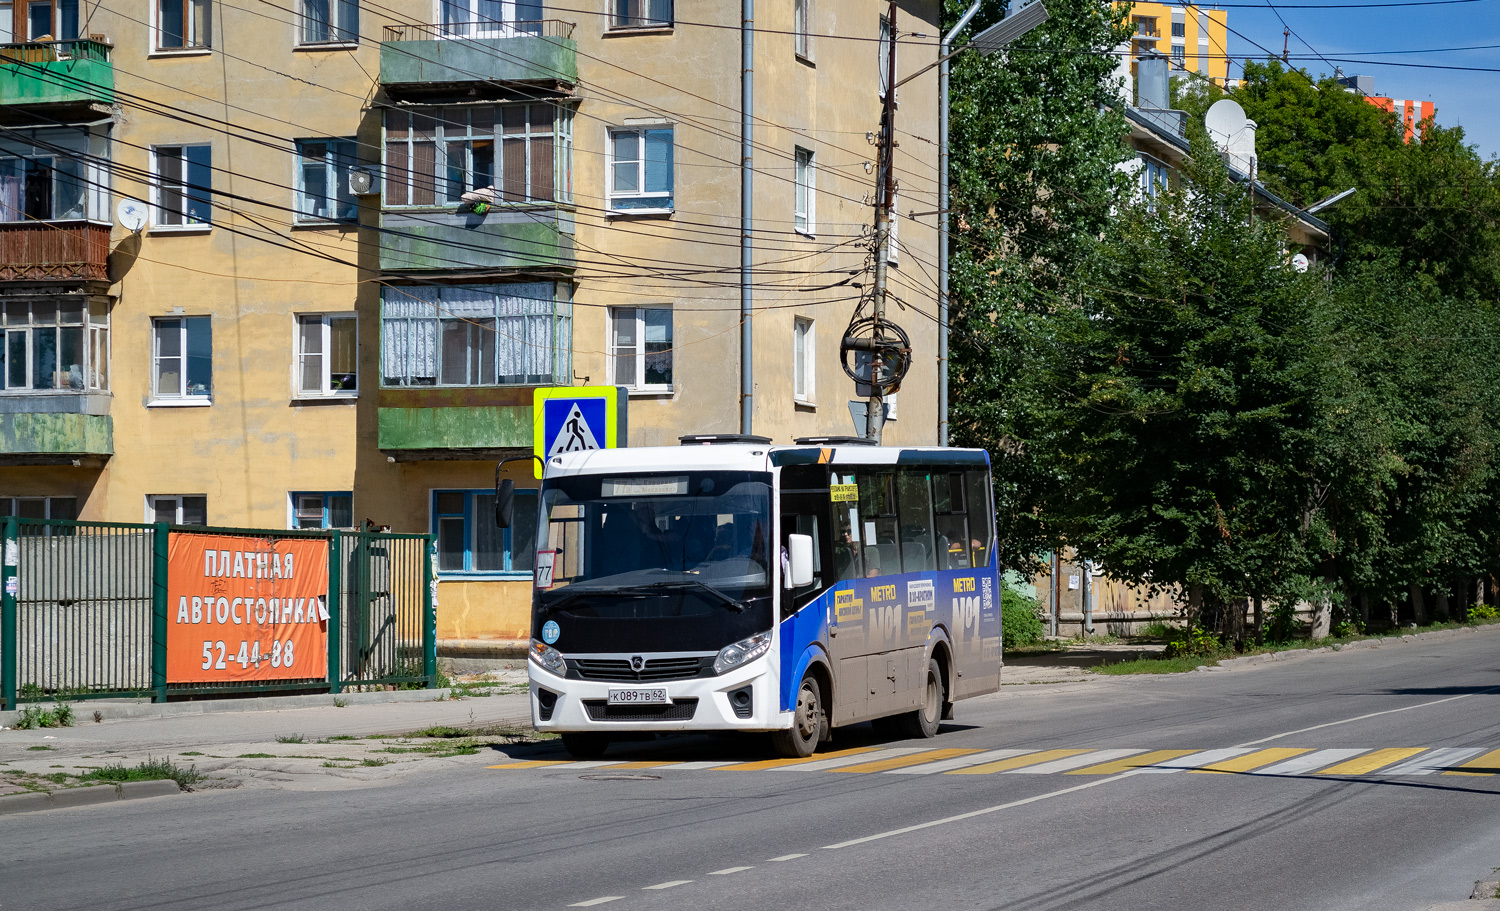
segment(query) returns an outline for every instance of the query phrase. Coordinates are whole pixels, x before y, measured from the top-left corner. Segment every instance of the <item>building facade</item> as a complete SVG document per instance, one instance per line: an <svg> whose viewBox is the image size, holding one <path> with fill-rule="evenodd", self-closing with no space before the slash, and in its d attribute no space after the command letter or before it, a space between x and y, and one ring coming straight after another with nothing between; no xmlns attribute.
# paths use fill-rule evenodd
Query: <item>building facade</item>
<svg viewBox="0 0 1500 911"><path fill-rule="evenodd" d="M0 50L0 376L0 510L26 516L280 528L378 526L437 535L439 639L454 645L525 638L533 546L524 529L498 530L490 519L496 460L531 451L531 395L538 386L614 384L630 388L629 445L675 445L680 434L740 432L740 190L741 6L732 2L673 9L671 0L597 0L556 9L530 0L105 0L14 3L9 39ZM873 196L887 4L848 0L796 0L763 8L753 30L752 432L778 440L851 434L854 387L840 368L839 340L869 279ZM914 362L884 433L887 445L932 444L937 438L936 145L907 140L896 151L898 239L892 255L893 316L913 338ZM900 39L937 30L936 0L910 0L897 14L898 79L935 61L932 43ZM931 137L937 126L935 70L901 86L900 132ZM521 488L535 488L529 463L509 466Z"/></svg>
<svg viewBox="0 0 1500 911"><path fill-rule="evenodd" d="M1136 62L1142 54L1153 51L1168 56L1174 72L1193 73L1203 76L1222 88L1227 85L1229 60L1227 41L1227 10L1149 2L1137 2L1131 5L1131 22L1135 30L1128 48L1131 76L1136 72Z"/></svg>

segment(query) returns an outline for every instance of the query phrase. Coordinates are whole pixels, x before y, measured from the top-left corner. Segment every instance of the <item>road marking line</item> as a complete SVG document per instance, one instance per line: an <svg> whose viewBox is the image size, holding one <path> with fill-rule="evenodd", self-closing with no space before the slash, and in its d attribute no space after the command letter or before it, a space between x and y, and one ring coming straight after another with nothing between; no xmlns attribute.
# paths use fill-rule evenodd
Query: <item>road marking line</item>
<svg viewBox="0 0 1500 911"><path fill-rule="evenodd" d="M1145 752L1139 750L1117 751L1101 751L1101 753L1115 752L1124 754L1122 758L1064 772L1071 775L1111 775L1135 769L1143 771L1157 771L1152 766L1159 762L1193 754L1201 751L1195 750L1176 749ZM1038 768L1038 773L1054 764ZM1090 761L1096 757L1087 757Z"/></svg>
<svg viewBox="0 0 1500 911"><path fill-rule="evenodd" d="M787 771L822 771L880 760L886 760L894 757L923 752L923 748L917 747L879 749L865 755L831 758L796 766L778 767L772 770Z"/></svg>
<svg viewBox="0 0 1500 911"><path fill-rule="evenodd" d="M1224 761L1215 762L1188 771L1196 773L1212 773L1219 774L1247 772L1268 764L1288 759L1295 756L1311 752L1310 748L1267 748Z"/></svg>
<svg viewBox="0 0 1500 911"><path fill-rule="evenodd" d="M624 896L606 896L569 905L568 907L589 907L598 905L624 898Z"/></svg>
<svg viewBox="0 0 1500 911"><path fill-rule="evenodd" d="M770 859L768 862L784 862L808 856L806 853L793 853Z"/></svg>
<svg viewBox="0 0 1500 911"><path fill-rule="evenodd" d="M1445 775L1475 776L1489 776L1495 774L1496 769L1500 767L1500 748L1485 754L1462 765L1456 769L1444 772Z"/></svg>
<svg viewBox="0 0 1500 911"><path fill-rule="evenodd" d="M1134 770L1117 776L1097 779L1070 787L1034 796L945 818L922 823L822 847L825 850L834 850L905 834L941 825L967 820L1003 810L1021 806L1107 784L1140 774L1141 770Z"/></svg>
<svg viewBox="0 0 1500 911"><path fill-rule="evenodd" d="M642 891L651 890L663 890L690 883L694 881L688 880L677 880L673 881L669 881L645 887L643 887Z"/></svg>
<svg viewBox="0 0 1500 911"><path fill-rule="evenodd" d="M875 752L876 748L872 747L860 747L803 758L765 760L743 763L738 763L717 767L721 771L758 771L805 764L837 757Z"/></svg>
<svg viewBox="0 0 1500 911"><path fill-rule="evenodd" d="M1427 775L1449 768L1482 752L1484 748L1447 748L1433 750L1421 757L1407 761L1386 770L1385 775L1410 775L1414 776Z"/></svg>
<svg viewBox="0 0 1500 911"><path fill-rule="evenodd" d="M1251 751L1244 748L1225 748L1197 752L1178 758L1156 763L1149 771L1164 774L1196 769L1206 765L1240 756Z"/></svg>
<svg viewBox="0 0 1500 911"><path fill-rule="evenodd" d="M1390 714L1428 707L1470 697L1474 695L1500 693L1500 686L1488 688L1471 693L1467 693L1405 707L1374 712L1338 721L1330 722L1279 734L1240 744L1238 746L1249 747L1302 733Z"/></svg>
<svg viewBox="0 0 1500 911"><path fill-rule="evenodd" d="M1422 752L1429 748L1392 748L1378 750L1325 769L1316 774L1325 775L1360 775L1369 773Z"/></svg>
<svg viewBox="0 0 1500 911"><path fill-rule="evenodd" d="M1108 749L1088 752L1073 757L1060 759L1038 765L1030 765L1005 772L1004 774L1053 774L1073 769L1144 753L1142 749Z"/></svg>
<svg viewBox="0 0 1500 911"><path fill-rule="evenodd" d="M1250 774L1273 776L1306 774L1334 763L1360 755L1368 751L1367 749L1324 749L1264 768L1258 770Z"/></svg>
<svg viewBox="0 0 1500 911"><path fill-rule="evenodd" d="M568 761L558 760L554 761L550 761L532 760L534 761L524 761L495 765L486 766L489 769L522 769L537 768L572 764Z"/></svg>
<svg viewBox="0 0 1500 911"><path fill-rule="evenodd" d="M731 761L692 761L677 763L674 767L675 769L686 770L700 770L724 767L734 763Z"/></svg>
<svg viewBox="0 0 1500 911"><path fill-rule="evenodd" d="M631 762L624 762L612 767L613 770L634 769L646 769L657 768L676 765L676 763L665 761L635 761Z"/></svg>
<svg viewBox="0 0 1500 911"><path fill-rule="evenodd" d="M978 749L968 749L950 748L930 750L886 759L846 766L832 770L841 773L868 773L881 772L899 768L919 765L924 763L983 752Z"/></svg>
<svg viewBox="0 0 1500 911"><path fill-rule="evenodd" d="M620 765L624 762L620 760L593 760L591 761L578 761L570 763L573 769L586 769L599 768Z"/></svg>
<svg viewBox="0 0 1500 911"><path fill-rule="evenodd" d="M945 772L1026 754L1033 751L1017 749L982 751L969 755L922 765L888 770L885 774L916 774L921 775Z"/></svg>
<svg viewBox="0 0 1500 911"><path fill-rule="evenodd" d="M1073 756L1091 752L1085 749L1058 749L1043 751L1034 751L1018 756L952 771L944 774L991 774L1069 756Z"/></svg>
<svg viewBox="0 0 1500 911"><path fill-rule="evenodd" d="M712 871L707 875L714 875L718 876L723 875L727 875L748 870L753 869L753 866L737 866L716 871Z"/></svg>

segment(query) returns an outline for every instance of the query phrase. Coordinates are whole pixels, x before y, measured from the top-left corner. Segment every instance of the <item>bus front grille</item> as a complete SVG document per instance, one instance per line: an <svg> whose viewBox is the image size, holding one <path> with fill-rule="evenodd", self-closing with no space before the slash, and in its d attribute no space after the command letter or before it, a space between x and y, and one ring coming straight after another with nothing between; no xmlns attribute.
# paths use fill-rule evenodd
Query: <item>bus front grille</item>
<svg viewBox="0 0 1500 911"><path fill-rule="evenodd" d="M640 671L633 670L628 659L593 659L581 658L569 659L569 663L576 671L580 678L590 680L631 682L662 681L687 679L699 676L703 666L703 660L697 657L648 658Z"/></svg>
<svg viewBox="0 0 1500 911"><path fill-rule="evenodd" d="M606 700L582 700L590 719L596 721L683 721L690 720L694 717L698 700L694 698L683 698L670 705L609 705Z"/></svg>

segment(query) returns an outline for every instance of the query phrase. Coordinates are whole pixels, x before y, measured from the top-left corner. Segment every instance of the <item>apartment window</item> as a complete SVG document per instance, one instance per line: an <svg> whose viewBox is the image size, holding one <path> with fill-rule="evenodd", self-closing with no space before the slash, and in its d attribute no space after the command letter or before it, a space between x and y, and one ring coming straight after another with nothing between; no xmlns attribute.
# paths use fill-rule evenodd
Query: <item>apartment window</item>
<svg viewBox="0 0 1500 911"><path fill-rule="evenodd" d="M388 386L476 386L562 384L571 383L571 308L567 287L544 282L501 285L461 286L389 286L382 291L382 343L383 383Z"/></svg>
<svg viewBox="0 0 1500 911"><path fill-rule="evenodd" d="M73 497L12 497L0 496L0 518L16 517L22 519L41 519L76 520L78 515L77 499Z"/></svg>
<svg viewBox="0 0 1500 911"><path fill-rule="evenodd" d="M1173 66L1179 69L1185 68L1185 46L1181 44L1174 44L1171 48L1171 62Z"/></svg>
<svg viewBox="0 0 1500 911"><path fill-rule="evenodd" d="M336 529L353 528L352 493L346 492L294 492L290 494L292 513L290 526L294 529Z"/></svg>
<svg viewBox="0 0 1500 911"><path fill-rule="evenodd" d="M520 573L529 574L533 571L536 540L537 503L535 490L517 490L511 527L503 529L496 526L494 519L495 494L491 490L432 490L431 495L432 530L437 539L437 568L440 573L466 573L477 574Z"/></svg>
<svg viewBox="0 0 1500 911"><path fill-rule="evenodd" d="M811 30L812 6L813 0L794 0L794 46L795 54L800 58L810 61L812 57L812 45Z"/></svg>
<svg viewBox="0 0 1500 911"><path fill-rule="evenodd" d="M673 128L666 127L645 129L621 129L610 131L610 207L617 211L671 211L673 207Z"/></svg>
<svg viewBox="0 0 1500 911"><path fill-rule="evenodd" d="M297 317L296 389L298 397L351 396L357 394L357 318L353 315L303 315Z"/></svg>
<svg viewBox="0 0 1500 911"><path fill-rule="evenodd" d="M667 307L648 308L610 308L610 374L615 384L626 386L636 391L651 392L669 392L672 388L672 348L673 344L672 311Z"/></svg>
<svg viewBox="0 0 1500 911"><path fill-rule="evenodd" d="M538 0L441 0L441 15L443 34L455 37L504 37L517 34L540 34L541 21L544 17L543 4Z"/></svg>
<svg viewBox="0 0 1500 911"><path fill-rule="evenodd" d="M441 206L459 203L465 192L493 187L498 203L564 202L571 198L571 110L551 104L518 105L434 108L427 112L388 111L386 117L385 169L387 206Z"/></svg>
<svg viewBox="0 0 1500 911"><path fill-rule="evenodd" d="M157 49L164 50L205 49L211 47L211 14L212 0L157 0Z"/></svg>
<svg viewBox="0 0 1500 911"><path fill-rule="evenodd" d="M54 40L72 40L79 37L79 0L20 0L23 20L20 24L15 22L15 0L4 0L0 5L0 36L5 44L12 41L18 25L25 40L33 41L49 36Z"/></svg>
<svg viewBox="0 0 1500 911"><path fill-rule="evenodd" d="M1145 37L1155 38L1159 36L1156 17L1133 16L1132 21L1136 28L1136 34Z"/></svg>
<svg viewBox="0 0 1500 911"><path fill-rule="evenodd" d="M794 226L796 231L810 235L815 233L815 177L814 152L801 148L796 148L794 152L795 164L795 197Z"/></svg>
<svg viewBox="0 0 1500 911"><path fill-rule="evenodd" d="M793 384L794 399L798 402L812 402L815 394L815 365L816 361L814 323L811 319L799 317L794 319Z"/></svg>
<svg viewBox="0 0 1500 911"><path fill-rule="evenodd" d="M1140 172L1141 192L1146 199L1148 211L1154 212L1156 206L1155 199L1170 187L1170 168L1164 163L1148 155L1139 154L1142 165Z"/></svg>
<svg viewBox="0 0 1500 911"><path fill-rule="evenodd" d="M1181 38L1185 37L1185 22L1181 21L1173 21L1171 24L1171 36L1175 38Z"/></svg>
<svg viewBox="0 0 1500 911"><path fill-rule="evenodd" d="M158 146L153 149L153 170L156 184L152 190L157 211L156 226L160 228L206 227L211 224L211 145Z"/></svg>
<svg viewBox="0 0 1500 911"><path fill-rule="evenodd" d="M349 172L357 163L357 145L354 139L309 139L296 141L298 160L296 220L302 222L355 221L358 215L357 201L349 190Z"/></svg>
<svg viewBox="0 0 1500 911"><path fill-rule="evenodd" d="M175 525L187 525L206 526L206 497L199 495L147 495L146 522L163 522Z"/></svg>
<svg viewBox="0 0 1500 911"><path fill-rule="evenodd" d="M154 398L160 400L207 401L212 391L212 333L210 317L156 318L153 323Z"/></svg>
<svg viewBox="0 0 1500 911"><path fill-rule="evenodd" d="M11 300L4 302L3 346L0 350L0 374L5 392L68 390L80 392L108 390L109 328L108 304L104 301L85 301L80 298L63 298L56 300Z"/></svg>
<svg viewBox="0 0 1500 911"><path fill-rule="evenodd" d="M611 26L615 28L650 27L670 27L673 23L673 0L611 0L612 17Z"/></svg>
<svg viewBox="0 0 1500 911"><path fill-rule="evenodd" d="M0 222L18 222L75 219L86 218L86 198L83 163L78 158L45 154L20 157L0 157Z"/></svg>
<svg viewBox="0 0 1500 911"><path fill-rule="evenodd" d="M302 0L302 31L301 40L302 44L349 43L357 42L359 37L359 0Z"/></svg>

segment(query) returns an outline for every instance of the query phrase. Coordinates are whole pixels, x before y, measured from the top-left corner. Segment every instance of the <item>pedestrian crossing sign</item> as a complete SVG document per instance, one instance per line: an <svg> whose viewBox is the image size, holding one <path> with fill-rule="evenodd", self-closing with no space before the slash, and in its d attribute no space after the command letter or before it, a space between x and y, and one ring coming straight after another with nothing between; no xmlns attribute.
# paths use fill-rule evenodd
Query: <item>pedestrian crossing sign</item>
<svg viewBox="0 0 1500 911"><path fill-rule="evenodd" d="M534 390L533 409L533 429L534 451L541 461L534 462L536 478L541 478L543 463L555 455L571 452L616 448L627 444L627 415L628 395L624 386L586 386L582 387L543 387Z"/></svg>

